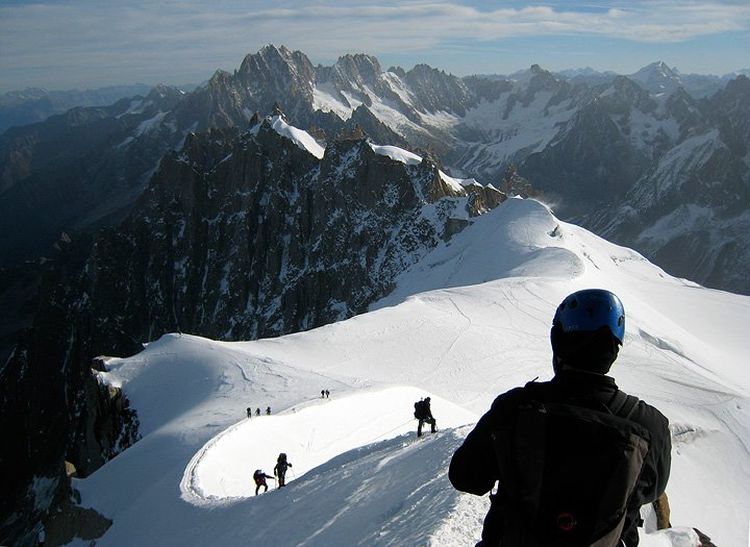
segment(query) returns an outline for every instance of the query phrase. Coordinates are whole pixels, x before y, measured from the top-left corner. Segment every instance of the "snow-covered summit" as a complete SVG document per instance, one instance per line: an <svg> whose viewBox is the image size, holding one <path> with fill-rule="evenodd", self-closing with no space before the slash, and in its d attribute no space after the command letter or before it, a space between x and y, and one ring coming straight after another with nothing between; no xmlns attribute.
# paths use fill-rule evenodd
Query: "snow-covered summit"
<svg viewBox="0 0 750 547"><path fill-rule="evenodd" d="M668 93L674 90L683 84L681 76L679 72L676 68L670 68L667 64L662 61L657 61L642 68L628 77L638 82L651 93L657 94L662 93Z"/></svg>
<svg viewBox="0 0 750 547"><path fill-rule="evenodd" d="M422 157L411 152L398 147L389 145L378 145L370 143L370 146L375 153L381 155L386 156L396 161L398 161L407 165L419 165L422 161Z"/></svg>
<svg viewBox="0 0 750 547"><path fill-rule="evenodd" d="M287 123L281 115L275 115L270 118L270 122L273 129L279 134L291 140L300 148L309 152L319 159L323 158L325 150L308 132L292 126Z"/></svg>

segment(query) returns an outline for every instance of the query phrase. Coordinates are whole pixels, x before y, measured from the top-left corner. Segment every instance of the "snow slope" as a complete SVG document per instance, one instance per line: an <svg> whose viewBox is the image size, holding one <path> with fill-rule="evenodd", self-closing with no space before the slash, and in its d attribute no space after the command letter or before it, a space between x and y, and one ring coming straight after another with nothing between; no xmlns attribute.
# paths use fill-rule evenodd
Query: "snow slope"
<svg viewBox="0 0 750 547"><path fill-rule="evenodd" d="M252 495L255 486L248 481L248 464L255 464L270 474L272 469L267 462L275 462L279 453L286 452L296 455L289 478L306 473L347 450L408 433L414 429L411 417L404 415L404 410L425 394L416 388L394 387L383 391L376 390L332 400L317 398L297 405L279 415L263 416L241 422L221 433L200 450L186 470L181 489L187 499L217 499L231 497L246 497ZM435 413L441 416L441 427L452 427L475 421L477 416L447 401L433 397L431 403ZM261 445L257 439L265 439Z"/></svg>
<svg viewBox="0 0 750 547"><path fill-rule="evenodd" d="M282 116L276 115L271 118L272 128L281 135L291 140L300 148L309 152L319 159L323 159L325 148L319 144L310 134L303 130L297 128L286 123Z"/></svg>
<svg viewBox="0 0 750 547"><path fill-rule="evenodd" d="M143 439L85 480L75 481L86 506L94 507L115 522L97 545L474 545L489 500L455 492L446 477L449 458L476 419L499 393L536 377L551 378L548 332L555 306L568 293L583 287L607 287L622 297L627 313L625 345L612 372L622 388L656 405L671 419L674 445L672 475L668 489L674 526L697 526L722 546L747 545L750 508L750 386L744 342L750 329L750 298L707 289L669 276L634 252L611 244L575 226L558 221L545 206L532 200L511 199L482 217L401 276L395 291L366 314L312 331L255 342L223 343L186 335L166 335L129 359L109 359L105 380L123 387L141 418ZM293 464L287 488L254 497L250 477L256 467L270 473L279 451L285 451ZM430 393L440 431L416 441L412 401ZM678 527L668 533L643 533L641 546L691 545L692 531ZM245 419L245 408L271 405L273 415ZM331 399L320 399L320 389L330 389Z"/></svg>
<svg viewBox="0 0 750 547"><path fill-rule="evenodd" d="M409 165L419 165L423 158L411 152L392 145L378 145L370 143L369 145L376 154L386 156L393 160ZM465 185L478 184L474 179L457 179L449 176L441 170L439 170L439 175L444 183L448 185L453 191L460 193Z"/></svg>

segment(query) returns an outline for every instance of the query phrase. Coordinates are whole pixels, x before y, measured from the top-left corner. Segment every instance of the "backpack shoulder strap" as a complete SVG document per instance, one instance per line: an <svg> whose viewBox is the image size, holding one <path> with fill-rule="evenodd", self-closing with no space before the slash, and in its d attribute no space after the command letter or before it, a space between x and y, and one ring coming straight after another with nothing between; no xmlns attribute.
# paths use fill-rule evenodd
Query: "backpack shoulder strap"
<svg viewBox="0 0 750 547"><path fill-rule="evenodd" d="M636 407L639 402L638 398L627 394L627 401L623 405L623 406L618 414L621 418L629 419Z"/></svg>
<svg viewBox="0 0 750 547"><path fill-rule="evenodd" d="M639 399L631 395L625 394L623 391L617 390L606 406L611 413L615 416L626 419L629 419L638 403Z"/></svg>

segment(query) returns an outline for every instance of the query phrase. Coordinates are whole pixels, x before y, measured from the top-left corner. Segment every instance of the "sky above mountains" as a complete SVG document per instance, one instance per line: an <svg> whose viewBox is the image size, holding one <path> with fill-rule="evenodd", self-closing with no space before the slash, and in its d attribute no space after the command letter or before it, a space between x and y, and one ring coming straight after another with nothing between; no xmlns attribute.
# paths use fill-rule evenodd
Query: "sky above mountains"
<svg viewBox="0 0 750 547"><path fill-rule="evenodd" d="M478 73L510 73L537 63L550 70L584 67L629 74L658 59L686 73L722 74L746 67L750 38L750 4L746 1L645 0L588 2L554 0L542 3L441 0L410 1L384 0L378 1L282 0L274 2L230 0L101 2L92 0L6 0L0 6L0 92L32 86L51 89L88 88L135 82L179 84L203 82L218 68L231 70L239 66L244 56L270 43L304 51L314 63L331 64L340 54L358 52L375 54L386 68L392 64L409 68L420 61L459 75Z"/></svg>

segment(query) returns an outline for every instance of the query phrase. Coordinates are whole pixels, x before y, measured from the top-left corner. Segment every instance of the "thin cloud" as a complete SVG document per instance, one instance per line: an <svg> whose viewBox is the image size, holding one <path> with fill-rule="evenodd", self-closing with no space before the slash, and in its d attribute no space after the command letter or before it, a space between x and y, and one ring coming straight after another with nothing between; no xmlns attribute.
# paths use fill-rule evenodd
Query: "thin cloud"
<svg viewBox="0 0 750 547"><path fill-rule="evenodd" d="M153 63L139 72L180 79L204 69L206 78L213 69L237 67L244 55L269 42L297 48L318 59L331 59L351 49L382 55L426 52L449 49L460 43L477 45L518 38L568 36L610 38L648 44L680 43L700 37L750 29L750 6L745 2L704 2L668 0L643 2L517 4L513 7L485 8L462 4L456 1L390 2L346 2L291 0L269 9L267 2L230 0L190 2L181 1L112 3L79 0L65 3L51 2L0 6L0 71L6 80L22 74L27 78L35 69L83 80L96 76L101 65L114 72L121 65L123 73L120 81L131 80L138 64Z"/></svg>

